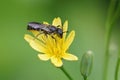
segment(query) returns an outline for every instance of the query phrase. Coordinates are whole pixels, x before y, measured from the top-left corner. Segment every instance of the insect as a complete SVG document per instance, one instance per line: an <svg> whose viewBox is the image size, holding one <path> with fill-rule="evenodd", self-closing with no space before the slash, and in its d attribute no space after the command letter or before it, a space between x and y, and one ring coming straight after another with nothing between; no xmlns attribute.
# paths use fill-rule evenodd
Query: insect
<svg viewBox="0 0 120 80"><path fill-rule="evenodd" d="M63 34L63 30L57 26L49 25L41 23L35 22L29 22L28 25L27 30L35 30L41 32L39 33L44 33L46 35L51 35L53 38L53 34L57 34L58 37L62 38Z"/></svg>

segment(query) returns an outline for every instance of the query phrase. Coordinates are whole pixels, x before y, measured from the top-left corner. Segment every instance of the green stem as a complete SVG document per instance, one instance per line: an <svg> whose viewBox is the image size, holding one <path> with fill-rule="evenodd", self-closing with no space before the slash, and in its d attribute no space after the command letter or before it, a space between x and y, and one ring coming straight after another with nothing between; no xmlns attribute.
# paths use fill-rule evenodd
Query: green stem
<svg viewBox="0 0 120 80"><path fill-rule="evenodd" d="M83 80L87 80L87 76L82 77L85 79Z"/></svg>
<svg viewBox="0 0 120 80"><path fill-rule="evenodd" d="M117 63L115 73L115 80L118 80L118 74L120 62L120 56L117 61Z"/></svg>
<svg viewBox="0 0 120 80"><path fill-rule="evenodd" d="M108 11L108 14L105 27L106 27L106 34L105 47L106 45L105 50L105 58L104 67L103 80L107 80L107 73L108 69L107 71L108 67L109 55L109 47L110 43L109 45L110 41L111 35L113 24L111 22L112 17L116 3L116 0L111 0Z"/></svg>
<svg viewBox="0 0 120 80"><path fill-rule="evenodd" d="M73 80L71 76L70 76L64 68L63 66L59 68L63 71L63 73L70 79L68 80Z"/></svg>
<svg viewBox="0 0 120 80"><path fill-rule="evenodd" d="M113 24L119 19L120 15L120 0L118 0L118 5L115 13L113 17L112 24Z"/></svg>
<svg viewBox="0 0 120 80"><path fill-rule="evenodd" d="M116 68L115 68L115 75L114 78L115 78L115 80L118 80L118 71L119 71L119 66L120 66L120 51L119 51L118 59L117 59ZM116 20L118 20L120 16L120 0L118 1L118 6L114 17L113 17L113 21L112 21L114 23ZM120 47L120 46L119 46ZM120 50L120 49L119 50Z"/></svg>
<svg viewBox="0 0 120 80"><path fill-rule="evenodd" d="M120 44L119 47L119 52L117 62L115 72L115 80L118 80L118 74L120 63Z"/></svg>
<svg viewBox="0 0 120 80"><path fill-rule="evenodd" d="M105 56L104 71L104 80L107 80L107 73L108 69L107 71L108 67L109 55L109 47L110 43L109 45L110 41L111 29L107 32L106 47Z"/></svg>

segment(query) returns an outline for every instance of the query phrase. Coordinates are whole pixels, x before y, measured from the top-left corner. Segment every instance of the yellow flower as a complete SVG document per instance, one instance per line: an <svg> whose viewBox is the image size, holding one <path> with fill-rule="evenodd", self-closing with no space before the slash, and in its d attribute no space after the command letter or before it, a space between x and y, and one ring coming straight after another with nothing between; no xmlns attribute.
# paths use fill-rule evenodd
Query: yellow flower
<svg viewBox="0 0 120 80"><path fill-rule="evenodd" d="M47 36L44 34L40 34L39 31L34 31L36 30L31 31L34 35L34 37L30 36L32 35L26 34L25 33L24 39L29 43L32 48L41 53L39 54L38 55L39 59L46 61L50 59L53 64L57 67L61 67L63 64L62 59L64 59L74 61L79 59L76 56L69 53L67 51L73 40L75 35L75 31L74 30L70 32L70 33L66 39L66 35L67 31L66 33L68 26L68 21L64 21L66 22L62 25L61 20L59 17L57 19L56 17L53 21L52 25L57 26L61 26L63 30L64 34L63 32L63 37L61 38L58 36L54 34L52 36L54 37L51 37L51 35L47 35ZM46 22L44 22L44 24L49 24ZM39 34L39 36L35 36L37 35Z"/></svg>

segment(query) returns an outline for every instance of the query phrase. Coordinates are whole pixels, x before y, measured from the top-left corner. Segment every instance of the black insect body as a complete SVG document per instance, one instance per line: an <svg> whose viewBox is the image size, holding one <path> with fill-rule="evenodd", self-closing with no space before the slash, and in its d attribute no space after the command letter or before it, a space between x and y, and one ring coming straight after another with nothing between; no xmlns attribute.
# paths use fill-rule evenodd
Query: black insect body
<svg viewBox="0 0 120 80"><path fill-rule="evenodd" d="M29 22L28 25L27 30L35 30L41 32L39 33L44 33L46 35L50 35L57 34L58 37L62 38L63 34L63 30L62 29L55 26L51 25L44 24L35 22Z"/></svg>

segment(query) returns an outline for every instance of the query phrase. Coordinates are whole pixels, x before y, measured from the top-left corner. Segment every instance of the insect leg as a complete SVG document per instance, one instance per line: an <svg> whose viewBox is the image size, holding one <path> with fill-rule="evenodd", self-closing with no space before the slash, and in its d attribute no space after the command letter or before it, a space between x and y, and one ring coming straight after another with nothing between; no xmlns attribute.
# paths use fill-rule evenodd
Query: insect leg
<svg viewBox="0 0 120 80"><path fill-rule="evenodd" d="M62 27L59 25L55 27L60 28Z"/></svg>
<svg viewBox="0 0 120 80"><path fill-rule="evenodd" d="M39 35L44 34L44 32L40 30L39 33L34 37L37 37L38 39Z"/></svg>

